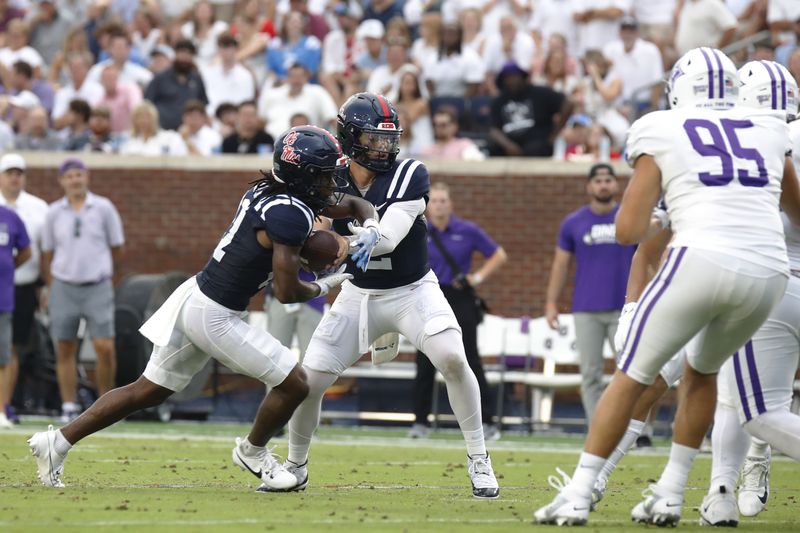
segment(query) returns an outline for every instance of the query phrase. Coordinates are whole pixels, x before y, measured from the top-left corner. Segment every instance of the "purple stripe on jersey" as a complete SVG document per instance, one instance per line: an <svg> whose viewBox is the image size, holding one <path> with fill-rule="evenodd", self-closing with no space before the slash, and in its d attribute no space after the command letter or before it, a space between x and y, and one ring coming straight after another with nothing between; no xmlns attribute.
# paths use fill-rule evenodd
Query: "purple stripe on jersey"
<svg viewBox="0 0 800 533"><path fill-rule="evenodd" d="M724 79L722 62L719 54L722 52L719 52L715 49L710 49L716 61L717 66L719 70L718 69L719 77L719 98L724 98Z"/></svg>
<svg viewBox="0 0 800 533"><path fill-rule="evenodd" d="M735 376L740 399L746 419L749 422L752 418L748 403L744 382L741 371L740 356L738 351L733 354L733 360Z"/></svg>
<svg viewBox="0 0 800 533"><path fill-rule="evenodd" d="M705 59L707 66L708 70L709 86L708 99L714 99L713 84L713 67L711 61L707 52L706 53L706 48L700 48L700 50Z"/></svg>
<svg viewBox="0 0 800 533"><path fill-rule="evenodd" d="M759 414L765 413L766 409L759 377L754 355L752 340L746 343L745 348L746 357L752 388L754 394L756 407Z"/></svg>
<svg viewBox="0 0 800 533"><path fill-rule="evenodd" d="M657 302L666 290L675 274L687 249L686 247L679 248L679 250L670 271L659 290L647 306L638 327L629 355L624 364L621 370L626 373L635 355L642 333L650 313ZM665 263L664 268L668 265Z"/></svg>
<svg viewBox="0 0 800 533"><path fill-rule="evenodd" d="M787 107L787 87L786 80L781 68L777 67L776 68L781 81L781 103L782 101L781 109L786 111Z"/></svg>
<svg viewBox="0 0 800 533"><path fill-rule="evenodd" d="M771 68L768 63L762 60L761 63L767 71L770 77L771 81L772 110L777 110L777 81Z"/></svg>

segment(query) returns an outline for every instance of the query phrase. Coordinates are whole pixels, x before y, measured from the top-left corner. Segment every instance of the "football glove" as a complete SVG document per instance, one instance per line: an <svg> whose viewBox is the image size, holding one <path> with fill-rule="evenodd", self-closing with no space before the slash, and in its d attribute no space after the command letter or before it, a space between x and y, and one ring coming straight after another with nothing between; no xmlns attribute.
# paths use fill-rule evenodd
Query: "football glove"
<svg viewBox="0 0 800 533"><path fill-rule="evenodd" d="M621 354L624 344L632 325L635 314L637 303L635 302L630 302L625 304L619 316L617 329L614 338L614 346L618 355Z"/></svg>
<svg viewBox="0 0 800 533"><path fill-rule="evenodd" d="M362 226L357 226L352 222L348 224L348 228L354 236L349 237L350 242L351 258L362 271L366 271L371 255L381 238L379 223L374 219L366 219Z"/></svg>
<svg viewBox="0 0 800 533"><path fill-rule="evenodd" d="M345 281L353 278L352 274L344 273L346 265L342 265L339 269L325 274L312 282L320 288L320 292L319 296L327 295L331 289L340 285Z"/></svg>

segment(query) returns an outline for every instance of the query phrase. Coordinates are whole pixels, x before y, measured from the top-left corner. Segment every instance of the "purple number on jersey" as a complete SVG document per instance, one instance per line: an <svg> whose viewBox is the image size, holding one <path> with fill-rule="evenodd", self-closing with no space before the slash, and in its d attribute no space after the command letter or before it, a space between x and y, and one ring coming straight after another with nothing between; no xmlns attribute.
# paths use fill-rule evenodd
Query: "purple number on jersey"
<svg viewBox="0 0 800 533"><path fill-rule="evenodd" d="M734 179L734 169L733 158L752 161L757 165L758 175L754 177L750 175L747 169L736 169L736 176L743 186L754 187L765 187L769 180L764 160L757 149L742 147L736 130L754 127L750 120L741 120L721 119L723 131L712 121L701 119L689 119L684 122L684 128L695 151L705 157L719 157L722 168L721 174L713 174L709 172L702 172L698 175L701 182L708 186L721 186L726 185ZM700 138L699 129L705 129L711 137L711 143L706 143ZM725 139L727 138L732 154L728 150Z"/></svg>

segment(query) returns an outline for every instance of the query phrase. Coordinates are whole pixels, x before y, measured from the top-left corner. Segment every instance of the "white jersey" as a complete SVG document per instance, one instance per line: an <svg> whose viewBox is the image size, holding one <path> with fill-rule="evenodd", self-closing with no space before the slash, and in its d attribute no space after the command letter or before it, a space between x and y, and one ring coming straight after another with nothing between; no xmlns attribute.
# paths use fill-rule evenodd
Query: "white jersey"
<svg viewBox="0 0 800 533"><path fill-rule="evenodd" d="M781 272L788 274L788 263L782 223L779 214L779 202L786 154L791 151L788 126L782 113L744 108L717 110L692 108L653 112L636 121L630 129L627 146L628 161L632 163L641 155L653 155L662 175L662 188L674 236L670 246L704 249L730 255Z"/></svg>

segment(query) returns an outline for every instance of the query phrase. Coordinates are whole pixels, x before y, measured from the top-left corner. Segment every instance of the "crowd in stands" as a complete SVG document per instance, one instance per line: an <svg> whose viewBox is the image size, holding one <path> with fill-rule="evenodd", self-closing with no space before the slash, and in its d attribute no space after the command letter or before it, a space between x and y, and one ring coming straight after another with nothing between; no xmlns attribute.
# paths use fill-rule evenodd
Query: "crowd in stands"
<svg viewBox="0 0 800 533"><path fill-rule="evenodd" d="M58 0L0 0L0 150L58 150L150 155L271 153L273 140L290 125L308 123L334 129L337 110L350 94L365 90L386 94L398 107L404 132L402 156L478 159L487 156L542 156L570 160L606 160L620 157L630 122L643 113L666 106L663 90L664 73L683 52L698 46L722 47L767 29L769 35L734 54L738 60L773 59L782 63L800 81L800 0Z"/></svg>

